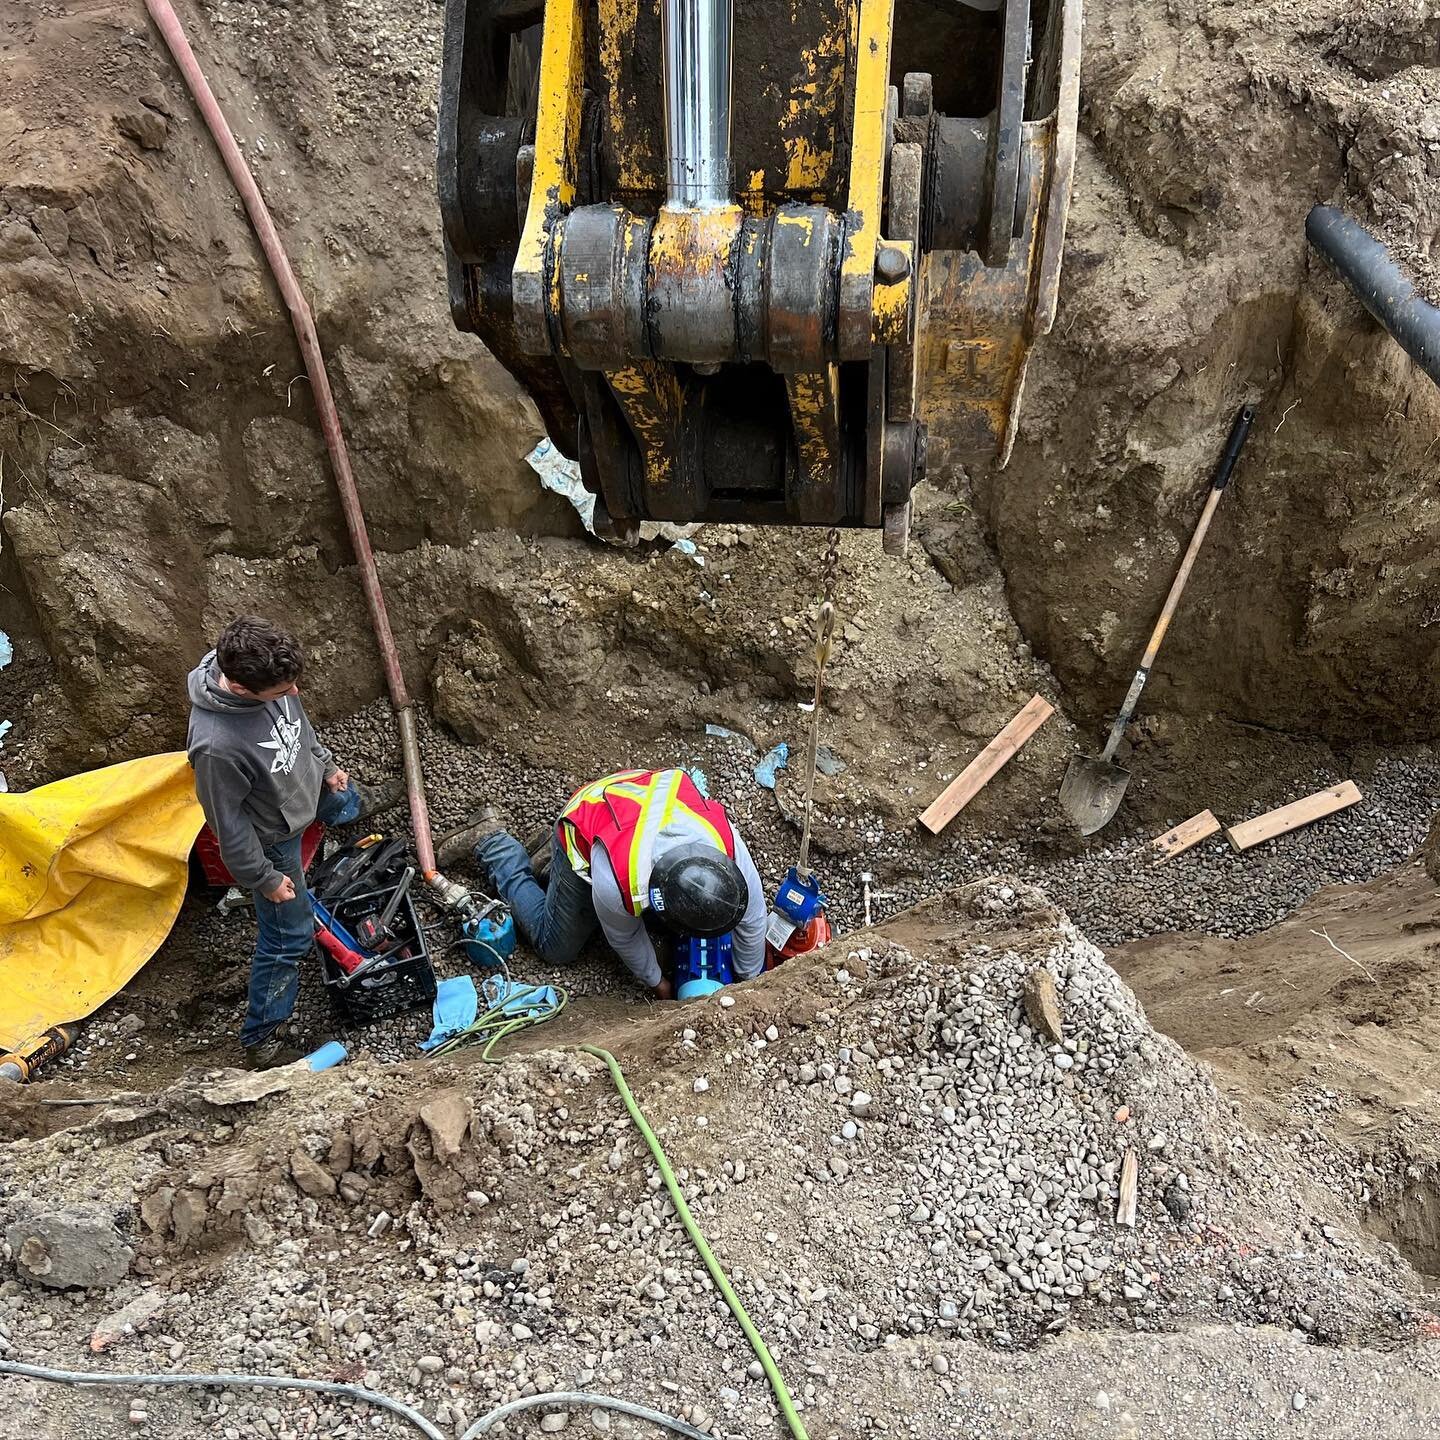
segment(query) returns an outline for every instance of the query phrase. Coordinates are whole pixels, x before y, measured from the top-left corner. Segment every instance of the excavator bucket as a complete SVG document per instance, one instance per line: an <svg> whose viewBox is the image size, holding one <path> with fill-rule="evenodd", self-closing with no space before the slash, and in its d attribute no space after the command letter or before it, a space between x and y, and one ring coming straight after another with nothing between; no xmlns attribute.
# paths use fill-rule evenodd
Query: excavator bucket
<svg viewBox="0 0 1440 1440"><path fill-rule="evenodd" d="M1028 355L1053 318L1074 158L1080 29L1078 0L447 0L437 172L453 315L459 328L475 332L535 399L556 446L578 463L601 524L624 536L643 520L884 527L887 549L904 550L912 487L928 473L1004 464L1013 439Z"/></svg>

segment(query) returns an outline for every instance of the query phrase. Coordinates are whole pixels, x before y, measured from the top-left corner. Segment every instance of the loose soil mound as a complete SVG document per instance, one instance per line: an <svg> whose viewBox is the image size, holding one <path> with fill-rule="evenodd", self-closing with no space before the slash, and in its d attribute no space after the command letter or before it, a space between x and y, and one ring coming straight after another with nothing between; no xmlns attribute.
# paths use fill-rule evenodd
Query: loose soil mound
<svg viewBox="0 0 1440 1440"><path fill-rule="evenodd" d="M932 1373L964 1373L973 1345L1025 1348L1066 1329L1162 1329L1209 1320L1269 1321L1312 1341L1405 1344L1427 1321L1415 1272L1365 1232L1357 1177L1257 1134L1175 1044L1152 1031L1132 993L1040 893L1008 881L978 884L892 923L862 950L838 945L712 1000L665 1012L627 1034L620 1057L699 1217L820 1433L839 1433L876 1402L856 1387L857 1361L940 1341ZM74 1225L115 1230L135 1253L133 1279L75 1302L39 1287L9 1287L27 1315L15 1348L40 1359L72 1357L105 1315L148 1290L162 1304L142 1335L124 1342L126 1363L350 1374L410 1396L447 1425L530 1388L576 1383L656 1402L719 1434L758 1432L775 1413L601 1067L575 1051L539 1051L497 1065L357 1066L319 1076L204 1076L102 1112L37 1142L31 1095L10 1099L4 1225L22 1266L26 1235L54 1222L58 1194ZM223 1415L212 1400L166 1393L150 1405L170 1424L243 1423L247 1435L281 1434L262 1403L241 1399ZM1059 1044L1037 1029L1022 992L1037 969L1054 978L1064 1036ZM1128 1149L1139 1153L1138 1219L1134 1230L1115 1224L1119 1164ZM337 1410L301 1399L284 1423L337 1423ZM929 1414L914 1415L915 1434L949 1433Z"/></svg>

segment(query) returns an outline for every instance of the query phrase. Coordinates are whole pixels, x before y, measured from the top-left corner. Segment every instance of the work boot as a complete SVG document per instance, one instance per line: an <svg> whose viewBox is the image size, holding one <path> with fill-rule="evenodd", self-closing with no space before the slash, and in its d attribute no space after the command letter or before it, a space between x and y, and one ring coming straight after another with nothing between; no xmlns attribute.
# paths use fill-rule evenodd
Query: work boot
<svg viewBox="0 0 1440 1440"><path fill-rule="evenodd" d="M531 832L523 842L529 855L532 874L543 884L547 880L552 857L552 840L553 830L549 827Z"/></svg>
<svg viewBox="0 0 1440 1440"><path fill-rule="evenodd" d="M436 848L436 864L442 870L470 857L478 844L488 837L504 830L504 823L495 807L487 804L473 815L465 825L442 836Z"/></svg>
<svg viewBox="0 0 1440 1440"><path fill-rule="evenodd" d="M304 1052L295 1048L288 1043L288 1033L283 1025L265 1039L255 1045L244 1048L244 1069L255 1071L264 1071L294 1063L305 1058Z"/></svg>
<svg viewBox="0 0 1440 1440"><path fill-rule="evenodd" d="M406 792L404 780L400 778L394 778L371 785L356 782L354 786L361 804L355 821L362 821L377 813L384 811L401 802L405 797Z"/></svg>

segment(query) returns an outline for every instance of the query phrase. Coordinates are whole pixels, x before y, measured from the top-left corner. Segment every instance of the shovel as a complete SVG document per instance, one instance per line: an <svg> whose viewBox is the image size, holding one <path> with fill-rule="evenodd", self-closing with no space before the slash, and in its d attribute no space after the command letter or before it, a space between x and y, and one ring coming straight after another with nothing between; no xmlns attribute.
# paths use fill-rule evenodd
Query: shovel
<svg viewBox="0 0 1440 1440"><path fill-rule="evenodd" d="M1138 702L1159 649L1177 607L1222 494L1230 478L1254 417L1254 407L1246 406L1236 415L1203 510L1138 668L1099 758L1076 755L1068 766L1059 793L1059 802L1083 836L1091 835L1107 824L1117 811L1132 775L1112 759Z"/></svg>

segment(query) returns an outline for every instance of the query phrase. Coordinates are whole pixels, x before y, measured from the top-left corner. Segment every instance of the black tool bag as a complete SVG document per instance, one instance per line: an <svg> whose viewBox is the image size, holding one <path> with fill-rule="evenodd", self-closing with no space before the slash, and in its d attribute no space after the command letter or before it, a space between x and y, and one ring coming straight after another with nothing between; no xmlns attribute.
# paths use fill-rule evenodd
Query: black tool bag
<svg viewBox="0 0 1440 1440"><path fill-rule="evenodd" d="M323 980L334 1004L354 1023L363 1024L431 1005L436 993L436 982L424 933L411 896L407 893L390 926L398 941L384 954L348 975L325 950L321 951ZM381 913L413 863L408 840L370 837L337 850L314 869L310 886L312 893L351 935L365 917ZM368 953L356 942L360 954Z"/></svg>
<svg viewBox="0 0 1440 1440"><path fill-rule="evenodd" d="M315 867L310 879L310 890L331 910L347 899L364 893L388 890L399 883L409 862L410 847L407 840L371 836L343 847L328 856Z"/></svg>

